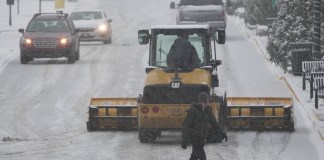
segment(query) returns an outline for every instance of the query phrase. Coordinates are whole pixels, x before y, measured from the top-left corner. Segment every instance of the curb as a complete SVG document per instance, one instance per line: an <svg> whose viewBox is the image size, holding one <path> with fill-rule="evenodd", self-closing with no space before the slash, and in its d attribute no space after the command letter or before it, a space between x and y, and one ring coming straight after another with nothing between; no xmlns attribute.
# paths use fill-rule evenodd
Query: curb
<svg viewBox="0 0 324 160"><path fill-rule="evenodd" d="M280 76L274 71L277 78L277 79L285 81L286 84L291 92L295 98L303 108L306 111L308 119L310 119L313 124L314 128L316 126L316 122L310 117L310 113L308 113L303 103L302 103L297 95L290 84L289 83L285 76ZM260 51L268 62L270 59L265 52L255 37L253 38L256 43L257 46ZM317 129L317 131L322 141L324 141L324 134L323 136L319 129ZM315 116L318 121L321 121L316 115ZM249 33L248 32L244 32L249 36L250 37Z"/></svg>

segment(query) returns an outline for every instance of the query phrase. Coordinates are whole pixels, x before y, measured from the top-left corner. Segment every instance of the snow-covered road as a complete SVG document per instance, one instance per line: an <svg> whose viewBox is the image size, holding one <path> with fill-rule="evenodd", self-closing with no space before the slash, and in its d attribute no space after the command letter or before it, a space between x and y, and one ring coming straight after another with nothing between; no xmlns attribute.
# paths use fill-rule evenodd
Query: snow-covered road
<svg viewBox="0 0 324 160"><path fill-rule="evenodd" d="M134 1L126 0L80 0L75 3L67 3L66 11L81 7L101 8L113 19L112 45L102 45L98 43L81 43L80 60L73 64L67 64L66 59L37 59L27 65L21 65L19 59L19 48L18 43L21 35L17 32L4 32L0 33L0 96L0 152L0 159L28 160L43 159L90 160L125 159L140 160L182 160L189 159L191 147L183 151L180 146L180 140L181 136L179 132L166 132L153 144L142 144L137 140L137 131L127 132L114 131L110 132L87 132L85 124L87 120L87 106L91 97L135 97L142 91L145 74L144 70L148 60L148 46L140 46L137 41L137 31L158 24L175 24L176 10L169 9L170 0L138 0ZM291 159L298 160L308 159L317 160L323 160L324 156L321 151L324 146L312 124L297 100L295 106L297 126L295 133L279 132L228 132L229 139L228 143L212 144L206 144L205 149L208 159L241 160L253 159L258 160L287 160ZM228 96L291 96L290 91L283 81L278 80L268 63L258 49L255 43L244 31L234 18L229 17L227 27L227 44L217 46L218 59L224 60L219 70L221 85L227 88ZM37 11L38 0L21 0L21 15L15 15L20 21L14 21L14 26L8 26L5 16L7 8L4 4L0 4L0 29L10 29L25 28L32 14ZM53 10L54 3L50 1L43 1L44 10ZM29 10L22 8L29 7Z"/></svg>

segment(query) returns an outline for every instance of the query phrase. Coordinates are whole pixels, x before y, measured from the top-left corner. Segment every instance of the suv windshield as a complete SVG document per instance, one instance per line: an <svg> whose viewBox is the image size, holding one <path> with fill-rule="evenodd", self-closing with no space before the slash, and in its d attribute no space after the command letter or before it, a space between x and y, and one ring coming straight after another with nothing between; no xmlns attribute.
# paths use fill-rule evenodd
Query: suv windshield
<svg viewBox="0 0 324 160"><path fill-rule="evenodd" d="M74 20L87 20L98 19L102 19L103 17L101 13L102 12L75 12L71 13L71 19Z"/></svg>
<svg viewBox="0 0 324 160"><path fill-rule="evenodd" d="M26 30L28 32L69 32L69 30L68 23L64 20L52 20L54 19L46 20L40 19L36 19L31 21Z"/></svg>
<svg viewBox="0 0 324 160"><path fill-rule="evenodd" d="M161 67L169 67L167 63L167 57L170 51L171 47L174 43L178 36L179 31L175 30L164 30L160 29L162 30L156 30L153 34L152 43L153 51L151 59L152 57L152 66ZM191 44L196 50L201 63L197 66L199 67L208 64L209 56L209 40L207 39L206 32L207 31L203 32L200 30L189 30L186 33L188 37L188 40Z"/></svg>

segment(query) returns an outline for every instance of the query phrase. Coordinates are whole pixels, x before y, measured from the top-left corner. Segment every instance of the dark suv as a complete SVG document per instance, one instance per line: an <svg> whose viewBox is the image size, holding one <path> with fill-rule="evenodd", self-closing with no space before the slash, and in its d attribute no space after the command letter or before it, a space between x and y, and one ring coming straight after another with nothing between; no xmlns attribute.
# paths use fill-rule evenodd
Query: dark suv
<svg viewBox="0 0 324 160"><path fill-rule="evenodd" d="M79 30L75 28L74 24L68 15L61 12L55 13L39 13L35 14L27 26L26 30L20 28L19 30L23 35L20 40L20 60L22 64L26 64L30 61L33 61L34 58L54 58L65 57L68 59L68 63L74 63L77 59L78 61L80 56L79 53L80 43L78 34Z"/></svg>

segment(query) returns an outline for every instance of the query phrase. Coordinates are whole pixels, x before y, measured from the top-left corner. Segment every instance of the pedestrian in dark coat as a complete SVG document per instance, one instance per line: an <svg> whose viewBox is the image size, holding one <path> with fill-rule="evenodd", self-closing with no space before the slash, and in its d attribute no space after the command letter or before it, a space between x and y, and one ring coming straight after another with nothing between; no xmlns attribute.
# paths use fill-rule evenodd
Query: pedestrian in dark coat
<svg viewBox="0 0 324 160"><path fill-rule="evenodd" d="M209 102L209 94L205 92L201 92L203 93L200 93L198 99L198 103L192 103L191 108L187 111L187 115L183 123L182 134L182 138L183 138L181 147L185 150L190 142L192 146L192 151L191 155L190 160L206 160L206 155L203 147L206 141L207 134L208 130L208 124L210 124L216 129L220 131L223 138L227 141L227 137L225 132L221 129L217 122L215 117L212 112L212 110L210 106L208 106Z"/></svg>

